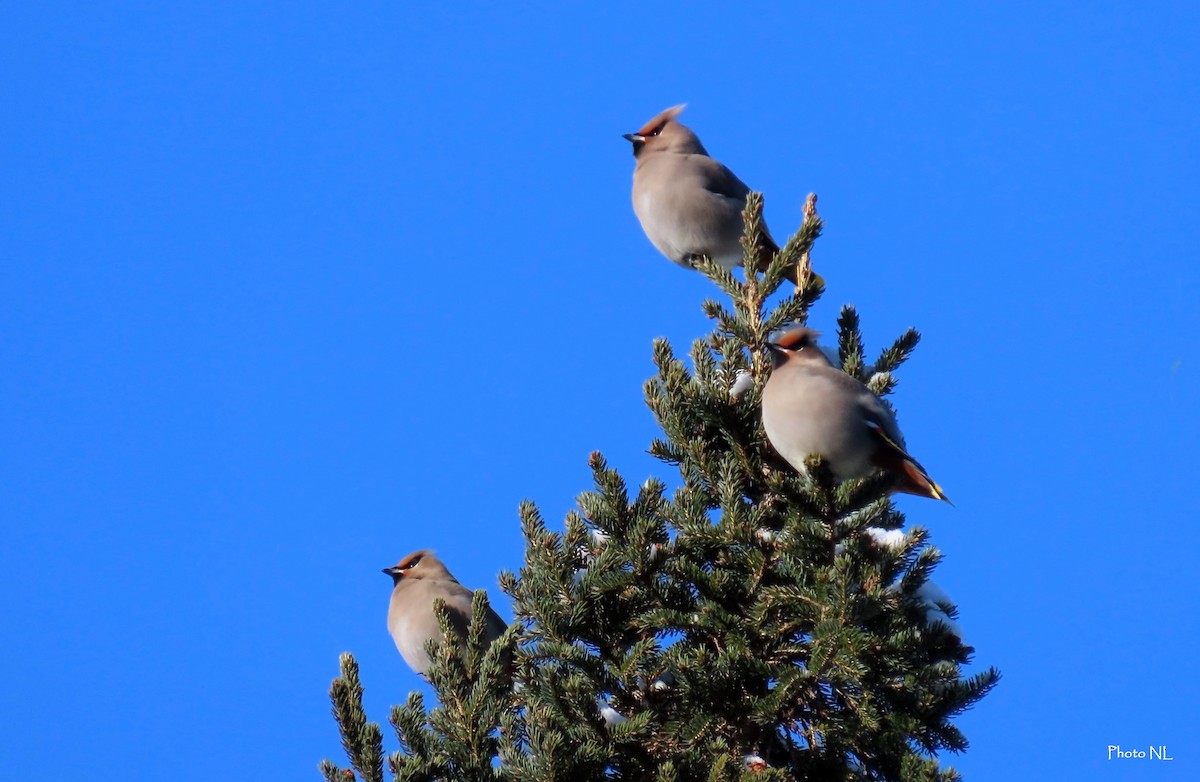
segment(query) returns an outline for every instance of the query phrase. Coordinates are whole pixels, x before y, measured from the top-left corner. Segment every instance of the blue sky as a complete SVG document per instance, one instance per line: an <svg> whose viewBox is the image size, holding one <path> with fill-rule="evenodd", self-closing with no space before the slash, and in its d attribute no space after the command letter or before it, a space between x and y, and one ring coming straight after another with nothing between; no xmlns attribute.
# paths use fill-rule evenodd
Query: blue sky
<svg viewBox="0 0 1200 782"><path fill-rule="evenodd" d="M843 302L858 306L871 355L912 324L925 335L893 398L912 449L957 505L900 497L910 522L929 526L946 557L936 579L958 602L966 639L1006 676L997 690L959 720L973 748L949 760L970 779L1193 779L1200 756L1195 717L1196 427L1200 197L1200 9L1181 3L861 5L853 9L714 4L571 8L560 3L447 10L428 4L43 3L0 9L0 257L0 516L0 591L8 630L0 654L9 682L0 710L5 763L58 777L210 779L230 768L260 780L317 779L317 760L342 757L325 695L343 649L358 655L375 719L419 683L397 655L384 626L389 584L379 570L416 548L435 547L465 584L487 588L507 616L494 574L523 561L516 505L527 496L556 524L590 483L586 454L599 448L630 481L674 475L644 453L657 428L641 400L654 336L668 336L681 351L710 328L698 305L716 289L660 257L641 233L628 200L633 159L621 135L675 102L713 154L766 196L766 216L777 238L797 228L805 194L817 191L827 230L813 257L829 288L810 322L829 332ZM1167 745L1175 762L1106 761L1108 745Z"/></svg>

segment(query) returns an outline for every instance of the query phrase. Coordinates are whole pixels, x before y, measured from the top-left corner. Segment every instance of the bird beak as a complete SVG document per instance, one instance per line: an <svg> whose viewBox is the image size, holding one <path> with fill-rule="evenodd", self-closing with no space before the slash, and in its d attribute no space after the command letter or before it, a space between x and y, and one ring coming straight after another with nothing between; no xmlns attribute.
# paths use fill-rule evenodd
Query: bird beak
<svg viewBox="0 0 1200 782"><path fill-rule="evenodd" d="M383 568L382 571L383 573L394 577L397 575L397 569L394 567Z"/></svg>
<svg viewBox="0 0 1200 782"><path fill-rule="evenodd" d="M645 140L645 136L639 134L633 133L626 133L628 134L623 134L623 138L633 143L644 142Z"/></svg>

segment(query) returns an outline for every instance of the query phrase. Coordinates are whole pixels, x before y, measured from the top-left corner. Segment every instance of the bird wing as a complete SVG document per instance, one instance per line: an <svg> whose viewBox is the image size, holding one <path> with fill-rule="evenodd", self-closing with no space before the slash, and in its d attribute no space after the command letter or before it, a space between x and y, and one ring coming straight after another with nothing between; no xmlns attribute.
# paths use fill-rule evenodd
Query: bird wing
<svg viewBox="0 0 1200 782"><path fill-rule="evenodd" d="M725 198L733 199L743 206L749 190L748 186L727 167L707 155L690 155L689 163L695 166L695 170L700 178L702 186L708 191Z"/></svg>
<svg viewBox="0 0 1200 782"><path fill-rule="evenodd" d="M750 188L726 166L713 158L703 155L691 155L696 165L702 187L710 193L727 201L734 207L739 216L744 208ZM779 247L764 224L763 229L766 253L760 261L760 271L765 268L770 259L769 255L778 251Z"/></svg>
<svg viewBox="0 0 1200 782"><path fill-rule="evenodd" d="M447 609L452 631L465 643L472 614L471 603L473 594L455 580L453 583L443 582L444 592L432 594L433 599L442 599Z"/></svg>
<svg viewBox="0 0 1200 782"><path fill-rule="evenodd" d="M508 625L495 611L489 607L488 620L488 637L494 637L499 636L507 629Z"/></svg>
<svg viewBox="0 0 1200 782"><path fill-rule="evenodd" d="M857 401L862 418L869 428L877 433L902 452L906 444L890 406L859 380L835 368L839 374L841 383L847 387L853 387L858 393Z"/></svg>
<svg viewBox="0 0 1200 782"><path fill-rule="evenodd" d="M898 475L900 480L897 490L902 492L950 502L940 487L928 474L925 470L902 446L889 432L883 420L864 417L864 421L877 443L872 459L875 464ZM891 428L895 431L894 418L891 418Z"/></svg>
<svg viewBox="0 0 1200 782"><path fill-rule="evenodd" d="M473 614L473 605L474 593L464 587L461 593L456 590L454 596L446 600L452 625L464 642L468 636L470 624ZM505 631L508 625L489 604L488 612L485 618L485 638L493 639Z"/></svg>

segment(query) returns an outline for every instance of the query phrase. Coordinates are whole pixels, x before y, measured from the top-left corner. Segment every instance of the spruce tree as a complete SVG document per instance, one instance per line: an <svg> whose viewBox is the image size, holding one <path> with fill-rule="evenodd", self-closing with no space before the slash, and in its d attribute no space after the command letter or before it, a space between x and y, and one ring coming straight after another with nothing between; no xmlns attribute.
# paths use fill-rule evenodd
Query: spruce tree
<svg viewBox="0 0 1200 782"><path fill-rule="evenodd" d="M431 678L441 703L430 710L416 691L390 717L401 747L385 759L396 780L679 780L953 780L959 774L937 762L941 752L962 752L968 741L950 721L994 687L999 672L962 673L973 652L955 632L956 609L928 581L941 556L923 527L908 526L889 498L892 482L886 475L837 483L817 457L804 477L781 460L764 440L759 404L770 366L764 347L771 334L790 324L803 324L823 288L808 259L822 225L810 195L802 225L762 275L747 271L744 282L711 262L698 265L729 300L702 304L715 329L694 343L686 362L661 338L652 347L657 374L645 384L646 401L662 430L649 452L678 471L675 488L651 478L633 492L598 453L590 459L594 482L558 531L548 527L531 501L519 508L527 552L519 573L501 572L501 587L513 598L514 622L502 639L486 650L481 639L487 596L477 592L473 630L465 655L452 643L437 645ZM321 770L329 782L381 781L384 769L382 730L364 716L357 665L347 653L331 689L334 712L353 771L325 761ZM910 355L920 336L910 329L868 364L856 311L844 306L838 321L838 357L844 370L884 396L896 385L893 373ZM750 259L762 238L761 196L750 194L743 243Z"/></svg>

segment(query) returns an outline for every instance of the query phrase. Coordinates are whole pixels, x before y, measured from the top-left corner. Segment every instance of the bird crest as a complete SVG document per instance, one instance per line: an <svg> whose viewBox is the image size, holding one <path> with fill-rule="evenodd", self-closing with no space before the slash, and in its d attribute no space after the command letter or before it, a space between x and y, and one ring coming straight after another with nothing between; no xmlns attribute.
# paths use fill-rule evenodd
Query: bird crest
<svg viewBox="0 0 1200 782"><path fill-rule="evenodd" d="M663 111L650 120L641 128L635 134L639 136L650 136L657 135L668 122L675 120L678 115L685 109L687 104L679 104Z"/></svg>
<svg viewBox="0 0 1200 782"><path fill-rule="evenodd" d="M807 327L798 327L787 331L774 340L774 344L783 349L793 351L816 345L820 333Z"/></svg>

